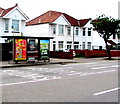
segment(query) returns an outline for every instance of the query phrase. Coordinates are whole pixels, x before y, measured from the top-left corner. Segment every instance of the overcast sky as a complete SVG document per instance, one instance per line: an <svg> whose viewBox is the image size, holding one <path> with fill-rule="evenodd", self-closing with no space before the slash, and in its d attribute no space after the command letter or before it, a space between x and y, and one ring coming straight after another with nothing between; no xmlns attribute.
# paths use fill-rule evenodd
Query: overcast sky
<svg viewBox="0 0 120 104"><path fill-rule="evenodd" d="M77 19L92 18L94 19L95 18L103 14L105 14L107 16L112 16L112 17L117 19L118 17L118 3L120 0L0 0L0 7L1 7L5 9L14 6L17 2L19 7L30 19L30 20L50 10L61 12L65 13Z"/></svg>

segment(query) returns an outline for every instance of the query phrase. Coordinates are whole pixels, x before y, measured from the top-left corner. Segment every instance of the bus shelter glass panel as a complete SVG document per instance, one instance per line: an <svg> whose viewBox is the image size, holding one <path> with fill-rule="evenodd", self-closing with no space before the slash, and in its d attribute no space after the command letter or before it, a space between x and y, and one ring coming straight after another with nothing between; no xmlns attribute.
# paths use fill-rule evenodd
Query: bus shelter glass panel
<svg viewBox="0 0 120 104"><path fill-rule="evenodd" d="M40 59L49 59L49 48L50 40L40 40Z"/></svg>
<svg viewBox="0 0 120 104"><path fill-rule="evenodd" d="M26 55L27 47L27 43L26 39L15 39L15 60L26 60L27 58L27 53Z"/></svg>
<svg viewBox="0 0 120 104"><path fill-rule="evenodd" d="M28 60L33 60L38 59L38 39L28 39L28 49L27 54L28 56Z"/></svg>

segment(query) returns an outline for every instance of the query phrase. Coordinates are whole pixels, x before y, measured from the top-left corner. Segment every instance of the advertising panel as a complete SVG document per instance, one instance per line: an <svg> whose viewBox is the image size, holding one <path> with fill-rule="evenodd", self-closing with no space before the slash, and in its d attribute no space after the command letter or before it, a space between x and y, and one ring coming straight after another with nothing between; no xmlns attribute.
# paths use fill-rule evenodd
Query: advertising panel
<svg viewBox="0 0 120 104"><path fill-rule="evenodd" d="M28 47L28 51L33 51L31 52L35 51L33 52L37 51L37 45L35 39L31 39L33 40L29 40Z"/></svg>
<svg viewBox="0 0 120 104"><path fill-rule="evenodd" d="M27 50L27 44L26 39L15 39L15 60L26 60L27 58L26 52Z"/></svg>
<svg viewBox="0 0 120 104"><path fill-rule="evenodd" d="M40 59L49 59L49 42L51 41L47 40L40 40L40 57L41 55Z"/></svg>
<svg viewBox="0 0 120 104"><path fill-rule="evenodd" d="M33 60L38 59L38 39L29 39L28 42L28 53L27 51L28 55L28 60Z"/></svg>

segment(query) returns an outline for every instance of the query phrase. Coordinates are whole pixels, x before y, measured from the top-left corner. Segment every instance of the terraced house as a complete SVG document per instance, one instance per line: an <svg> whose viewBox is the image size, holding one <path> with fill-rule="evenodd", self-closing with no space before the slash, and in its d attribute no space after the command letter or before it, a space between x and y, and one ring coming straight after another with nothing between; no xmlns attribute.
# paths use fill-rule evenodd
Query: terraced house
<svg viewBox="0 0 120 104"><path fill-rule="evenodd" d="M24 35L25 31L26 20L28 20L28 18L25 14L18 6L18 4L16 4L16 5L10 8L4 9L0 7L0 36L20 36ZM5 43L6 41L6 39L0 38L0 43Z"/></svg>
<svg viewBox="0 0 120 104"><path fill-rule="evenodd" d="M59 50L63 50L76 49L80 49L85 50L83 49L88 49L90 50L94 48L93 37L94 32L90 23L91 22L91 18L78 20L74 18L73 17L68 15L69 14L53 11L49 11L39 16L34 19L30 20L26 25L26 34L29 36L44 36L48 37L51 36L55 38L50 41L50 50L52 51Z"/></svg>

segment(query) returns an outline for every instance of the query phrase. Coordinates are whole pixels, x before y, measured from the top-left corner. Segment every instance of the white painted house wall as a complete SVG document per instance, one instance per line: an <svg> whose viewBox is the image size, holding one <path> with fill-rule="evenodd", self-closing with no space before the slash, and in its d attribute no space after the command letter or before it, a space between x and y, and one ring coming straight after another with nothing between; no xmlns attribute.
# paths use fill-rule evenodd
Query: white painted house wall
<svg viewBox="0 0 120 104"><path fill-rule="evenodd" d="M5 16L1 17L0 18L0 36L20 36L25 34L25 29L26 19L27 21L28 17L26 17L18 7L15 7L15 8L6 14ZM18 20L19 22L19 31L18 32L14 32L13 34L12 30L13 32L12 25L12 20ZM5 22L6 18L8 20L9 26L8 32L5 32ZM5 43L5 40L7 39L0 38L0 43Z"/></svg>
<svg viewBox="0 0 120 104"><path fill-rule="evenodd" d="M50 28L48 23L46 24L42 24L36 25L26 26L26 33L24 33L28 36L35 36L37 37L44 36L42 37L46 36L50 36L49 32L49 28Z"/></svg>
<svg viewBox="0 0 120 104"><path fill-rule="evenodd" d="M67 50L67 46L70 45L71 45L71 49L74 49L74 45L77 45L78 47L78 49L82 49L82 43L85 42L86 44L85 48L86 50L88 46L87 45L88 42L91 42L91 48L92 50L93 38L93 30L91 30L91 36L88 36L87 33L87 29L91 27L92 27L89 21L85 26L86 28L86 36L82 36L83 29L82 28L84 27L72 26L71 26L69 22L67 20L62 14L60 17L55 20L52 24L47 23L43 24L32 25L30 26L26 26L26 35L33 36L46 36L50 37L48 36L52 37L51 36L55 38L53 39L51 39L50 42L50 50L53 51L53 44L55 44L56 50L60 50L58 46L59 42L59 41L63 41L63 50ZM64 27L64 34L59 34L59 25L63 25ZM69 36L67 33L67 27L71 27L71 33ZM54 24L56 27L56 32L57 33L53 34L53 28ZM79 34L77 35L76 36L75 29L78 28L79 30ZM79 42L79 44L76 44L76 42Z"/></svg>
<svg viewBox="0 0 120 104"><path fill-rule="evenodd" d="M72 50L73 48L73 28L63 15L62 15L51 24L45 23L47 24L40 24L36 25L26 26L26 34L30 36L39 36L37 37L44 36L42 37L46 36L51 37L51 36L55 38L53 39L51 39L50 42L50 49L52 52L53 48L53 41L55 41L56 46L56 50L59 50L58 46L58 42L60 41L64 41L63 44L63 49L64 51L67 47L67 41L71 41L72 43ZM59 25L63 25L64 27L64 34L59 34ZM67 33L67 26L70 26L71 28L71 35L68 36ZM56 27L56 34L53 34L53 25L57 26Z"/></svg>

